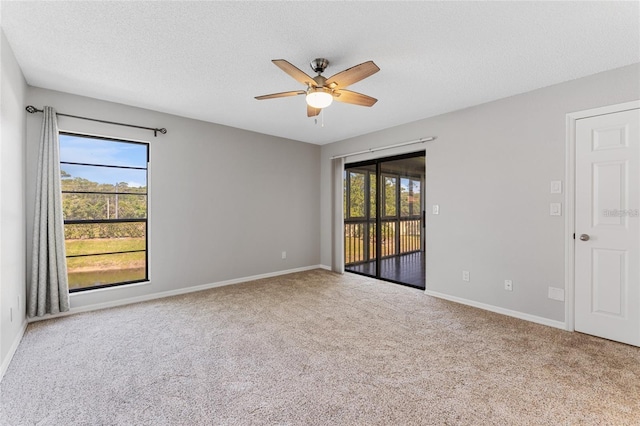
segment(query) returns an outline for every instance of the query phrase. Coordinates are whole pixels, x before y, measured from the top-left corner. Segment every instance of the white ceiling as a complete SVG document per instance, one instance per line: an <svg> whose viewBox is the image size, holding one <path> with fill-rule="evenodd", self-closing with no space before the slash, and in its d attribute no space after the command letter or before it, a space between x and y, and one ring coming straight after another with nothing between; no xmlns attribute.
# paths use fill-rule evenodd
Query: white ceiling
<svg viewBox="0 0 640 426"><path fill-rule="evenodd" d="M316 144L325 144L611 69L640 62L640 2L170 2L14 2L2 1L1 24L30 85L141 107ZM316 125L314 119L306 117L304 96L258 101L253 96L304 88L270 62L271 59L285 59L312 75L307 63L317 56L331 60L325 76L372 59L382 70L349 88L380 99L372 108L336 103L326 109ZM80 111L61 111L76 114Z"/></svg>

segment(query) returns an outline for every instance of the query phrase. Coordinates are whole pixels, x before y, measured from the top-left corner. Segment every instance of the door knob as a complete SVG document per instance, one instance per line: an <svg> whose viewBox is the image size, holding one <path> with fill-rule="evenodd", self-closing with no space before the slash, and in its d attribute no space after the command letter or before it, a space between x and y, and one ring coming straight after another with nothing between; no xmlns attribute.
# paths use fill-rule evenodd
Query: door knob
<svg viewBox="0 0 640 426"><path fill-rule="evenodd" d="M581 241L588 241L590 238L591 237L587 234L581 234L580 237L579 237Z"/></svg>

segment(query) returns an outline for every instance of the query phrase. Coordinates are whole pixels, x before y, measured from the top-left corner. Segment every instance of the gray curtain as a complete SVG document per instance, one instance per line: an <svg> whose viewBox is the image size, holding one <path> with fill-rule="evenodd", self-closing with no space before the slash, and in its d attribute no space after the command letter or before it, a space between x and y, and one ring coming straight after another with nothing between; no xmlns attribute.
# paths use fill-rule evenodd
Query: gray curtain
<svg viewBox="0 0 640 426"><path fill-rule="evenodd" d="M332 227L332 270L340 274L344 273L344 223L343 200L344 184L343 180L344 166L344 158L337 158L332 161Z"/></svg>
<svg viewBox="0 0 640 426"><path fill-rule="evenodd" d="M64 240L63 216L61 190L58 132L56 111L50 107L44 107L37 175L32 259L32 271L28 302L28 317L40 316L68 311L69 307L68 282Z"/></svg>

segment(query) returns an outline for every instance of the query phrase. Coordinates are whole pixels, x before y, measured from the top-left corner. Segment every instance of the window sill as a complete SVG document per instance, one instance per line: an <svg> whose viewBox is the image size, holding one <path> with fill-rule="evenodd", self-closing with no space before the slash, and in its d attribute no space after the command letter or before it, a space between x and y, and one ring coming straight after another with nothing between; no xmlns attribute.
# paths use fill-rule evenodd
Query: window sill
<svg viewBox="0 0 640 426"><path fill-rule="evenodd" d="M147 285L151 283L151 281L143 281L139 282L114 286L93 289L70 293L69 292L69 297L72 298L83 295L87 294L91 294L99 292L111 291L116 290L126 289L138 286L142 286Z"/></svg>

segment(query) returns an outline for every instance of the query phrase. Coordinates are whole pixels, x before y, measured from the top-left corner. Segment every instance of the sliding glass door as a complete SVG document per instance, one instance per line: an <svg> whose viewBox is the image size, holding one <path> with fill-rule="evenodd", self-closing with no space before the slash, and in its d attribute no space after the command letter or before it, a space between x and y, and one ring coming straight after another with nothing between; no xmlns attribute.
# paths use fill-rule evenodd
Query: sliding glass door
<svg viewBox="0 0 640 426"><path fill-rule="evenodd" d="M345 165L344 231L345 245L345 270L411 286L421 288L425 287L424 238L424 217L423 210L424 202L425 158L424 152L416 153Z"/></svg>

